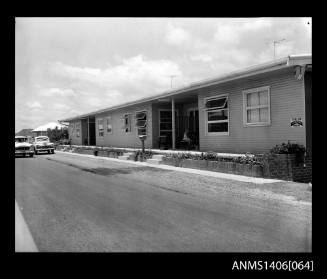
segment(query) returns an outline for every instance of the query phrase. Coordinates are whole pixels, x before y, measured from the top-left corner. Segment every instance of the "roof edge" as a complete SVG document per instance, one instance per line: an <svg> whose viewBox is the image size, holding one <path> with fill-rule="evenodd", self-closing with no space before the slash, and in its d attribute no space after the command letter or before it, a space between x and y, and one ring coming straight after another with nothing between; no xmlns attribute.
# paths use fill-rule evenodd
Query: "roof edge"
<svg viewBox="0 0 327 279"><path fill-rule="evenodd" d="M110 111L116 110L122 108L147 102L166 97L170 97L190 90L195 90L200 88L205 87L238 79L258 74L298 65L311 64L312 62L312 54L300 54L298 55L292 55L271 61L259 64L254 65L238 70L213 78L211 78L191 83L187 86L180 87L173 90L165 91L158 95L144 98L127 103L122 104L111 107L72 117L59 120L61 122L67 122Z"/></svg>

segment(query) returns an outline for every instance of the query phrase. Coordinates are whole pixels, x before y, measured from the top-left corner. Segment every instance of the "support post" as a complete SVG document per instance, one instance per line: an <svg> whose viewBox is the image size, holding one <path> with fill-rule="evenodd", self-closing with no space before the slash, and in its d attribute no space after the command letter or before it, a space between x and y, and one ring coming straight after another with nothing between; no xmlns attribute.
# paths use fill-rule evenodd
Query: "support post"
<svg viewBox="0 0 327 279"><path fill-rule="evenodd" d="M173 97L172 100L172 149L175 150L175 105Z"/></svg>
<svg viewBox="0 0 327 279"><path fill-rule="evenodd" d="M89 116L88 118L88 126L87 124L88 128L87 132L88 130L88 146L90 146L90 135L89 122Z"/></svg>

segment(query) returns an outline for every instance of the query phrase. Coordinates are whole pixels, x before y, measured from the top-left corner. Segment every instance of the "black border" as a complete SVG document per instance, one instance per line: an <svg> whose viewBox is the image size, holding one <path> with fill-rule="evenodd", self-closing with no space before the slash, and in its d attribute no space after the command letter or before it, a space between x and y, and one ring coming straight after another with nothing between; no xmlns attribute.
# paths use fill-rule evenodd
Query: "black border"
<svg viewBox="0 0 327 279"><path fill-rule="evenodd" d="M151 268L156 268L157 272L152 275L157 276L167 273L172 275L171 269L181 270L183 275L189 272L195 276L198 270L202 278L209 272L214 276L220 276L222 271L227 273L231 271L234 261L252 261L256 260L267 261L287 260L296 261L314 261L314 271L320 270L321 264L319 254L321 247L319 239L319 223L324 223L323 219L316 215L319 212L323 212L323 209L318 209L319 205L324 204L318 202L318 197L321 196L319 187L326 187L324 179L320 182L319 172L318 169L315 173L314 183L317 188L313 192L313 211L316 217L313 217L313 230L312 253L14 253L15 242L14 237L14 219L13 217L14 207L15 186L10 183L4 183L3 187L7 187L5 194L5 208L9 218L6 238L7 240L9 259L13 261L17 269L30 270L41 265L45 267L56 265L60 265L60 269L65 268L72 270L76 269L76 272L96 266L99 269L93 269L91 273L92 277L96 277L97 272L106 270L106 275L109 276L113 269L118 269L120 276L126 271L136 272L145 271L150 274ZM5 133L10 135L14 134L15 116L15 94L15 16L7 16L5 22L2 26L6 26L5 35L5 44L7 48L3 53L6 58L6 66L8 77L5 79L8 86L5 96L8 97L3 113L9 121L5 121L5 129L10 132ZM10 146L12 136L8 137L7 150L8 157L5 166L7 182L14 181L14 160ZM304 5L303 3L297 3L292 2L291 6ZM306 6L306 13L311 11L307 4ZM50 269L49 275L57 270ZM172 10L171 4L166 5ZM323 24L316 22L314 19L314 24ZM325 34L323 30L319 35ZM323 147L322 152L327 153ZM235 271L232 273L238 273L242 271ZM326 146L323 141L321 146ZM279 7L278 3L273 3ZM321 69L322 74L325 69ZM256 272L264 272L264 270Z"/></svg>

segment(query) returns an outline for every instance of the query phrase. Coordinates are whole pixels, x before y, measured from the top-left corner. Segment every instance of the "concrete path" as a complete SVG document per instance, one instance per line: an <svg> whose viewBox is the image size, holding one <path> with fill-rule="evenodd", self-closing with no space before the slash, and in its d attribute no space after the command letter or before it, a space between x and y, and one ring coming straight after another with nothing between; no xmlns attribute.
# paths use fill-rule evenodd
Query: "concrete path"
<svg viewBox="0 0 327 279"><path fill-rule="evenodd" d="M36 246L32 236L26 223L17 203L15 199L15 252L38 252L38 250Z"/></svg>

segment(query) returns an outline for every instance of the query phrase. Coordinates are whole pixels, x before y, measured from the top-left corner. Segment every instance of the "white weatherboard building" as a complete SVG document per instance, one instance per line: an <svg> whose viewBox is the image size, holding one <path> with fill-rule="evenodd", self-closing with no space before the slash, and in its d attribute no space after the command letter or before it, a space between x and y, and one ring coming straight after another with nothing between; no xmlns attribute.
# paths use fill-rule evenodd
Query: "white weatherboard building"
<svg viewBox="0 0 327 279"><path fill-rule="evenodd" d="M223 153L260 153L268 151L276 145L289 141L303 145L311 151L312 141L312 62L311 55L292 55L284 58L253 66L220 76L216 78L193 83L187 86L170 90L154 96L61 120L69 123L69 134L73 144L78 145L104 146L141 148L140 135L146 135L145 148L152 148L185 149L185 133L192 141L191 148L201 151L211 151Z"/></svg>
<svg viewBox="0 0 327 279"><path fill-rule="evenodd" d="M50 122L46 124L38 127L33 130L32 130L34 137L39 136L47 136L47 130L50 129L55 129L57 126L57 129L61 129L66 127L66 126L57 122Z"/></svg>

